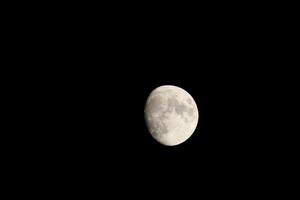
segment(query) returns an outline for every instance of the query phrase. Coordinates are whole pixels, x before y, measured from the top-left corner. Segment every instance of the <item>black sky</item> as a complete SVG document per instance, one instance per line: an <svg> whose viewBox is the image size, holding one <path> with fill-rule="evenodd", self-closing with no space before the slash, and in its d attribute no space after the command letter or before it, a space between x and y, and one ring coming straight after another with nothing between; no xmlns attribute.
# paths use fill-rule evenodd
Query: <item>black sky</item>
<svg viewBox="0 0 300 200"><path fill-rule="evenodd" d="M36 43L25 41L23 47L30 46L26 51L29 55L21 59L35 67L23 69L29 76L25 79L28 84L19 86L20 90L24 90L25 102L29 101L36 109L28 119L36 124L27 138L32 145L26 146L31 151L22 153L26 163L37 163L32 171L40 171L43 177L48 177L56 183L80 185L84 182L96 186L103 182L112 187L121 188L132 180L138 185L143 185L155 180L159 188L164 187L164 183L185 185L193 181L197 182L195 191L218 188L220 190L231 186L243 190L243 183L255 182L258 186L266 180L274 180L275 166L280 166L285 159L286 140L279 122L274 132L274 121L278 120L274 107L278 107L278 99L284 98L285 93L277 93L285 76L276 66L282 66L284 58L278 55L280 44L273 33L277 26L277 22L268 21L238 14L232 15L224 13L196 12L184 17L174 17L167 15L163 17L157 17L134 15L107 15L96 12L90 12L86 15L67 15L58 19L44 18L39 22L25 25L24 30L31 30L39 24L38 32L26 32L26 38L32 38ZM196 130L190 139L178 146L166 147L157 143L147 131L144 120L144 108L146 100L151 91L157 87L165 84L178 86L186 90L194 97L199 110L199 122ZM21 141L26 137L21 135Z"/></svg>

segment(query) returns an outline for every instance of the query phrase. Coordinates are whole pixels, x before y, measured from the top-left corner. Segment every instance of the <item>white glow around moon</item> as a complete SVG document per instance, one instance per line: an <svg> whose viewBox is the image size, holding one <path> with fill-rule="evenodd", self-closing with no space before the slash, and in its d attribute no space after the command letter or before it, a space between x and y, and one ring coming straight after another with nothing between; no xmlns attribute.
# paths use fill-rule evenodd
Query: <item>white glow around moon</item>
<svg viewBox="0 0 300 200"><path fill-rule="evenodd" d="M153 138L163 145L172 146L180 144L188 139L192 135L196 128L198 121L198 111L197 106L194 100L190 94L184 90L178 87L170 85L164 85L166 86L161 86L152 91L147 100L145 108L145 118L147 127Z"/></svg>

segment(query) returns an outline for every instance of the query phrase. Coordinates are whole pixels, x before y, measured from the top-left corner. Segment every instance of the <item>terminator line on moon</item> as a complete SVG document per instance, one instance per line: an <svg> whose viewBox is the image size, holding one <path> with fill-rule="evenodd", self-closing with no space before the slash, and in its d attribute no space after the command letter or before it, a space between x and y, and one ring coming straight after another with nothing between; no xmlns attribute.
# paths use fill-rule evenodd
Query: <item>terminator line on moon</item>
<svg viewBox="0 0 300 200"><path fill-rule="evenodd" d="M187 140L191 136L195 130L198 122L198 118L199 118L197 105L191 95L183 89L176 86L168 85L164 85L166 86L161 86L153 90L150 94L146 102L145 109L145 119L147 127L153 138L160 143L167 146L172 146L180 144Z"/></svg>

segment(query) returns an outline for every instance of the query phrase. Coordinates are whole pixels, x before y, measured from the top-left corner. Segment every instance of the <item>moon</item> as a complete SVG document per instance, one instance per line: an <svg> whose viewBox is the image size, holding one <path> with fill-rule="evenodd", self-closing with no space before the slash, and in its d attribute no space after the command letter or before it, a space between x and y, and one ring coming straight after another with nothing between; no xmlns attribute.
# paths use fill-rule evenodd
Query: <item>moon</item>
<svg viewBox="0 0 300 200"><path fill-rule="evenodd" d="M169 146L174 146L182 143L188 139L193 133L197 127L199 115L197 106L192 96L188 92L181 88L176 86L170 85L165 85L157 88L152 91L147 99L144 112L145 119L147 127L150 133L155 140L164 145Z"/></svg>

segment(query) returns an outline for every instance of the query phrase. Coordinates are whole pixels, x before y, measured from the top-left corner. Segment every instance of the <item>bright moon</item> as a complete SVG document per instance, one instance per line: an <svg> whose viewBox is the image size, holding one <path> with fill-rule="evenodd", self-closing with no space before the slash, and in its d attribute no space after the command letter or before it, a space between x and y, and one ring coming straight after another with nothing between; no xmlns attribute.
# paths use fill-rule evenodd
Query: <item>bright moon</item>
<svg viewBox="0 0 300 200"><path fill-rule="evenodd" d="M153 138L160 143L164 145L171 146L177 145L182 143L188 139L192 135L196 128L198 121L198 111L197 106L194 100L190 94L184 90L178 87L170 85L164 85L166 86L161 86L152 91L147 100L145 107L145 119L147 127Z"/></svg>

